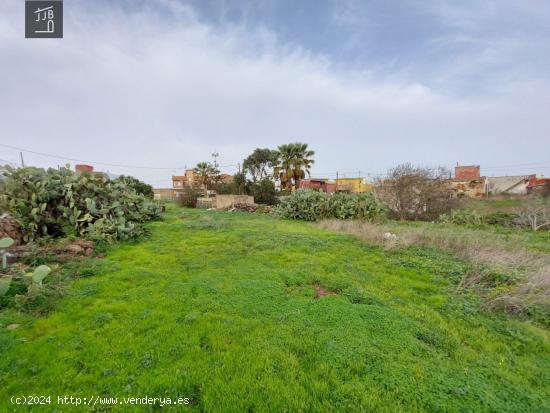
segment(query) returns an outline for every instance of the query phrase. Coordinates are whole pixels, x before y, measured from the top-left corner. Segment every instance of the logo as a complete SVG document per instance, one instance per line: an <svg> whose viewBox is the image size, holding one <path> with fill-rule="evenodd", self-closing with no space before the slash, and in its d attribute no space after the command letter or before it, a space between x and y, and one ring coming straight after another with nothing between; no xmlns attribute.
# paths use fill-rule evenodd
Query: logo
<svg viewBox="0 0 550 413"><path fill-rule="evenodd" d="M63 4L62 0L26 0L25 5L25 38L63 38Z"/></svg>

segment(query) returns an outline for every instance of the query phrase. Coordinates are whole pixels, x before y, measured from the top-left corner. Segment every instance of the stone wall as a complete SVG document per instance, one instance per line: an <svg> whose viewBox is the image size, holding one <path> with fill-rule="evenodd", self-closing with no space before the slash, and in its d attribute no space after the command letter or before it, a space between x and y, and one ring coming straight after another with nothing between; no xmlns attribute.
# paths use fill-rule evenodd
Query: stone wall
<svg viewBox="0 0 550 413"><path fill-rule="evenodd" d="M254 199L252 196L244 195L215 195L215 209L222 209L229 208L235 204L250 204L250 205L254 204Z"/></svg>
<svg viewBox="0 0 550 413"><path fill-rule="evenodd" d="M235 204L243 204L254 205L254 199L252 196L244 195L219 195L219 194L209 198L199 198L198 200L197 207L202 208L207 208L226 209L230 208Z"/></svg>

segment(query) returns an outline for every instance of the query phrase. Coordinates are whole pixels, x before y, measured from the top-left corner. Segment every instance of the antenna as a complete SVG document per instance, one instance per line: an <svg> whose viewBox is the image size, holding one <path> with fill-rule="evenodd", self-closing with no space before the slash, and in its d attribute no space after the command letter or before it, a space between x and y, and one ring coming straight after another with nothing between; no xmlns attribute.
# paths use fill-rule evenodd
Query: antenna
<svg viewBox="0 0 550 413"><path fill-rule="evenodd" d="M214 159L214 166L217 170L218 165L217 162L217 158L219 155L219 153L217 152L215 152L211 155Z"/></svg>

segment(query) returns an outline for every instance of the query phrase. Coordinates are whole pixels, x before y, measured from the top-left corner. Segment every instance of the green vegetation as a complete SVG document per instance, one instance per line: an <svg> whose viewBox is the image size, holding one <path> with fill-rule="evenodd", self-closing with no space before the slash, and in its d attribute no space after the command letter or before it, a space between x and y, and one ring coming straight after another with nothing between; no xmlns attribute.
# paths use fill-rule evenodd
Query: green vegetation
<svg viewBox="0 0 550 413"><path fill-rule="evenodd" d="M306 173L309 175L310 169L314 162L312 158L315 152L308 148L308 144L295 142L278 146L276 153L277 161L274 167L274 176L280 179L282 190L291 190L292 187L298 189L300 180L305 179Z"/></svg>
<svg viewBox="0 0 550 413"><path fill-rule="evenodd" d="M534 321L546 327L550 326L550 233L537 233L523 230L485 226L472 226L438 223L391 221L375 224L357 221L328 220L321 223L319 227L351 234L371 245L379 245L388 250L400 250L415 247L434 248L447 252L464 261L466 266L457 288L476 293L482 300L486 309L499 310Z"/></svg>
<svg viewBox="0 0 550 413"><path fill-rule="evenodd" d="M275 210L278 215L284 218L311 221L315 221L326 218L349 219L361 219L371 221L383 217L385 210L383 206L371 192L359 194L349 194L343 193L329 194L308 189L306 190L299 190L281 199Z"/></svg>
<svg viewBox="0 0 550 413"><path fill-rule="evenodd" d="M547 330L529 322L486 311L476 293L456 289L468 265L434 247L414 246L386 251L382 246L365 245L354 237L315 227L312 223L280 220L261 214L233 213L183 209L169 204L165 220L149 223L151 237L138 243L112 245L103 260L91 259L74 268L81 276L51 314L38 319L11 309L0 310L0 411L12 411L8 396L32 394L189 397L193 399L192 406L162 411L343 411L545 412L550 410L550 349ZM129 411L128 406L112 406L97 411ZM62 411L82 411L82 407L63 406ZM7 325L21 325L9 331Z"/></svg>
<svg viewBox="0 0 550 413"><path fill-rule="evenodd" d="M127 186L133 189L137 194L141 194L150 199L153 199L154 195L154 191L152 186L141 181L131 176L121 175L115 179L115 181L122 182Z"/></svg>
<svg viewBox="0 0 550 413"><path fill-rule="evenodd" d="M85 236L95 240L107 241L126 240L143 234L141 223L160 217L160 207L143 195L135 192L135 179L130 182L125 178L111 181L101 173L76 173L67 168L51 169L30 168L9 169L4 182L5 187L0 197L0 208L6 210L18 220L24 232L23 237L26 242L41 236L50 236L57 237L70 235Z"/></svg>

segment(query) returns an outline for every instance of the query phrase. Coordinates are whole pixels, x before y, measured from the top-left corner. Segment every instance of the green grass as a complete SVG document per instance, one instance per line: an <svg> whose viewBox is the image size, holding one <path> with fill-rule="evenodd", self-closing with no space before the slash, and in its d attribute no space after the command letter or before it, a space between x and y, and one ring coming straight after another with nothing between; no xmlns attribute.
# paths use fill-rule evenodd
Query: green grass
<svg viewBox="0 0 550 413"><path fill-rule="evenodd" d="M455 286L464 270L463 264L436 250L415 248L393 252L363 245L353 237L322 230L309 223L285 221L257 214L185 210L170 205L165 220L151 224L151 237L143 242L112 247L96 276L82 278L72 284L68 294L48 316L38 319L9 310L0 311L0 326L21 323L19 330L0 329L0 412L16 410L9 402L10 395L91 395L192 397L193 405L172 411L242 412L349 411L542 412L550 410L550 349L547 331L531 324L483 312L475 295L455 294ZM42 411L82 411L82 407L51 406ZM333 293L315 300L315 285L320 285ZM125 406L115 406L95 411L134 411Z"/></svg>

